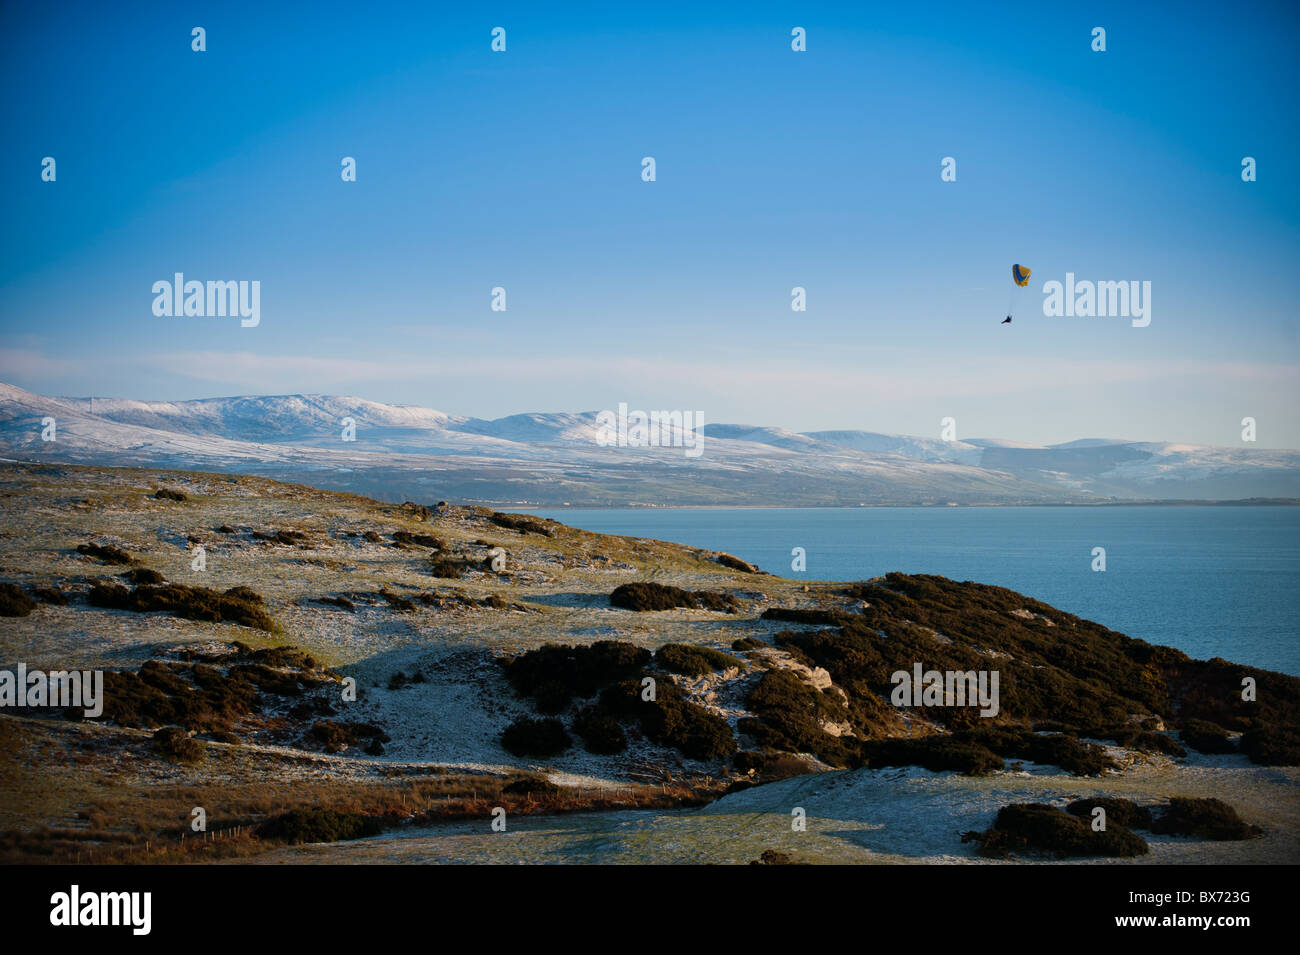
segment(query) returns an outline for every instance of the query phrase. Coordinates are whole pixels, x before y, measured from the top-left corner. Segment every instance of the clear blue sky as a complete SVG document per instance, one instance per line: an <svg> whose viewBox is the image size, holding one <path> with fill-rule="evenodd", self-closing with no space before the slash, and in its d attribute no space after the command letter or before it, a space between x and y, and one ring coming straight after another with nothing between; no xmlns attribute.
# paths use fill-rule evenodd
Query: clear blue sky
<svg viewBox="0 0 1300 955"><path fill-rule="evenodd" d="M1294 3L1020 4L978 12L970 4L600 5L585 6L386 4L81 4L20 2L0 6L0 322L0 379L43 393L165 399L296 392L344 393L474 415L631 407L702 410L705 420L938 435L940 417L955 416L959 434L1047 442L1094 436L1238 445L1241 417L1257 417L1260 447L1300 447L1300 267L1300 16ZM153 316L151 285L180 271L190 279L260 280L262 322ZM1044 318L1042 280L1150 280L1153 321L1141 330L1122 318ZM1003 327L1013 261L1035 269L1012 324ZM507 288L508 312L489 310L491 287ZM357 158L358 182L340 181L341 157ZM1258 182L1241 182L1241 157L1258 159ZM191 27L206 27L208 52L190 51ZM794 285L808 289L808 312L789 310ZM940 182L942 157L957 158L957 182ZM807 53L790 51L793 26L807 28ZM658 181L641 181L641 157L657 158ZM507 52L490 51L492 27L507 29ZM40 181L43 156L57 159L57 182ZM1107 52L1090 50L1092 27L1107 29Z"/></svg>

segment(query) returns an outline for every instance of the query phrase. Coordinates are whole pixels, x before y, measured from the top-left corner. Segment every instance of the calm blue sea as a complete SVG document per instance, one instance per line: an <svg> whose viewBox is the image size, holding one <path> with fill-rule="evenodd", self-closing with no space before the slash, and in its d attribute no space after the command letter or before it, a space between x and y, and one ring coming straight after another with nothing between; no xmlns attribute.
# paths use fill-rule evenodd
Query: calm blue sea
<svg viewBox="0 0 1300 955"><path fill-rule="evenodd" d="M1300 676L1300 507L1260 506L1123 507L850 508L828 509L552 509L535 512L590 531L661 539L730 552L778 575L819 580L857 580L893 571L934 574L1004 586L1148 642L1174 646L1196 658L1219 657ZM805 548L808 568L801 574L791 569L793 547ZM1092 571L1093 547L1106 549L1106 571Z"/></svg>

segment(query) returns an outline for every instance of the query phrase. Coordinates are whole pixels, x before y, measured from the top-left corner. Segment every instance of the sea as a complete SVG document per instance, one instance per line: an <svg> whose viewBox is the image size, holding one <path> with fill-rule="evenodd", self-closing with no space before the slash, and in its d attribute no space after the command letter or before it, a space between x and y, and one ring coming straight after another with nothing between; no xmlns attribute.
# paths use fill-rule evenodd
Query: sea
<svg viewBox="0 0 1300 955"><path fill-rule="evenodd" d="M809 580L857 581L894 571L931 574L1006 587L1133 637L1178 648L1196 659L1220 658L1300 676L1300 507L1261 505L761 508L694 508L546 509L526 511L594 532L658 539L732 553L776 575ZM802 549L805 569L797 569L797 549Z"/></svg>

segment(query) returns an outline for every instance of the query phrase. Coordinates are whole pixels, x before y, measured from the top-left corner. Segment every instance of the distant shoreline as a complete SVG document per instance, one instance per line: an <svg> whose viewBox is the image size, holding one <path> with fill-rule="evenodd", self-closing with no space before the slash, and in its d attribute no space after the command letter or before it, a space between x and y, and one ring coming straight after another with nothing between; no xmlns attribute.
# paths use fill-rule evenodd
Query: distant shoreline
<svg viewBox="0 0 1300 955"><path fill-rule="evenodd" d="M777 509L790 510L881 509L1009 508L1079 507L1084 508L1111 507L1145 507L1300 506L1300 499L1276 499L1208 500L1172 500L1101 502L945 503L917 504L839 504L817 505L739 504L666 505L648 504L529 504L494 502L471 502L470 506L502 508L519 511L556 510L634 510L638 511L667 510Z"/></svg>

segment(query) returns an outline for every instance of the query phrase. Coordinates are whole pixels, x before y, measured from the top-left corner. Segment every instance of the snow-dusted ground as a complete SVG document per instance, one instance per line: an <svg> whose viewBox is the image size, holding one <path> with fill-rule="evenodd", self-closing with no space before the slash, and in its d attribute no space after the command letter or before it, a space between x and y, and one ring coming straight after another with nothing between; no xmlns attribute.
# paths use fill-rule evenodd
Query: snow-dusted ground
<svg viewBox="0 0 1300 955"><path fill-rule="evenodd" d="M797 625L758 619L767 606L808 606L841 592L776 577L750 575L721 567L707 551L641 539L608 537L567 529L548 539L491 525L482 513L455 508L424 523L395 506L247 477L21 466L0 469L0 493L7 499L0 529L0 574L24 585L59 585L80 596L92 582L116 578L124 569L75 553L85 540L115 544L172 581L223 589L241 584L257 591L285 630L278 638L242 627L93 608L79 596L68 606L41 604L30 615L0 622L0 668L21 661L33 668L131 668L183 645L215 641L299 646L358 681L363 693L338 718L379 722L392 738L383 756L314 754L252 740L240 748L215 744L205 767L180 769L132 750L102 776L127 790L165 781L334 779L378 779L386 769L426 774L441 769L496 773L539 767L561 786L616 787L665 769L679 776L702 768L641 740L617 760L574 749L540 767L524 766L499 745L501 730L530 709L510 690L494 657L551 642L582 643L614 638L653 648L672 641L726 648L743 636L770 643L774 632ZM1300 829L1297 770L1259 768L1240 758L1194 756L1179 762L1125 755L1125 772L1096 780L1063 776L1055 768L1029 765L984 778L888 769L808 775L732 794L700 811L614 813L513 819L506 834L492 834L482 822L461 823L355 843L285 850L271 861L750 861L769 848L809 861L979 861L959 833L987 827L1001 804L1028 799L1058 802L1096 792L1156 801L1175 795L1222 796L1269 835L1245 844L1155 839L1146 861L1298 861ZM643 578L692 589L726 590L744 605L738 615L682 610L640 614L611 608L607 594L621 582ZM507 574L473 570L456 582L430 577L428 548L395 546L392 533L400 529L438 535L457 553L481 559L491 541L507 549ZM690 692L734 723L742 712L747 670L684 682ZM43 719L42 732L104 755L118 751L94 739L124 734L137 748L145 733ZM72 809L57 793L34 793L36 800L0 804L0 828L41 824L32 805ZM396 613L378 593L382 588L407 597L434 594L445 603ZM300 545L271 544L251 532L286 529L307 534ZM206 571L192 572L188 537L202 538L208 549ZM748 657L752 666L792 665L788 654L766 649ZM355 613L314 602L319 596L344 594L356 602ZM790 811L798 805L808 811L808 832L790 831ZM153 498L160 485L191 495L183 504ZM424 680L398 689L387 688L397 672ZM522 609L492 609L479 602L491 595ZM808 670L801 677L819 686L826 673ZM368 529L382 534L380 542L364 540Z"/></svg>
<svg viewBox="0 0 1300 955"><path fill-rule="evenodd" d="M1148 855L1126 860L1072 860L1090 864L1293 864L1300 860L1300 770L1255 768L1240 758L1198 757L1179 764L1164 758L1149 759L1117 776L1079 779L1045 766L975 778L914 768L845 771L807 775L733 793L699 810L611 812L509 819L506 833L491 832L488 820L424 828L353 842L278 850L255 860L269 864L290 863L747 863L771 848L802 862L868 864L913 863L1010 864L981 858L961 837L962 832L988 829L998 809L1011 802L1049 802L1060 806L1084 796L1112 795L1152 804L1172 795L1229 797L1243 817L1267 829L1263 838L1241 842L1214 842L1141 833L1151 846ZM792 831L792 811L797 807L806 811L807 830Z"/></svg>

